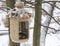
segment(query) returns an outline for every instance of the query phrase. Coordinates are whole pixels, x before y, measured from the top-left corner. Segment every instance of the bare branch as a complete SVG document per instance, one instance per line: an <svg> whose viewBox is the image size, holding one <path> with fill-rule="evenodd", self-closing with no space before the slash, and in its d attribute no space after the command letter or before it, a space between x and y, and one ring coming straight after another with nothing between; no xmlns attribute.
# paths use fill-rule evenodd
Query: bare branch
<svg viewBox="0 0 60 46"><path fill-rule="evenodd" d="M47 28L52 29L56 31L60 31L60 30L58 30L54 28L43 25L40 25ZM34 27L30 27L29 29L34 29Z"/></svg>
<svg viewBox="0 0 60 46"><path fill-rule="evenodd" d="M53 2L51 3L56 2L60 2L60 1L42 1L42 3L46 3Z"/></svg>
<svg viewBox="0 0 60 46"><path fill-rule="evenodd" d="M55 4L47 3L50 4L52 6L53 6L60 10L59 6L58 8Z"/></svg>
<svg viewBox="0 0 60 46"><path fill-rule="evenodd" d="M58 30L54 28L43 25L40 25L47 28L52 29L56 31L60 31L60 30Z"/></svg>
<svg viewBox="0 0 60 46"><path fill-rule="evenodd" d="M58 30L54 28L43 25L40 25L47 28L52 29L56 31L60 31L60 30ZM0 36L7 35L10 33L0 33ZM34 29L34 27L30 27L29 29Z"/></svg>
<svg viewBox="0 0 60 46"><path fill-rule="evenodd" d="M0 30L1 31L9 31L7 30Z"/></svg>
<svg viewBox="0 0 60 46"><path fill-rule="evenodd" d="M2 10L8 13L8 8L10 11L10 8L8 7L0 7L0 10ZM5 9L6 9L6 10L5 11Z"/></svg>
<svg viewBox="0 0 60 46"><path fill-rule="evenodd" d="M46 14L47 12L47 16L48 14L56 23L60 25L60 23L56 20L55 19L55 18L50 15L47 11L42 8L42 9Z"/></svg>
<svg viewBox="0 0 60 46"><path fill-rule="evenodd" d="M10 33L0 33L0 36L7 35Z"/></svg>

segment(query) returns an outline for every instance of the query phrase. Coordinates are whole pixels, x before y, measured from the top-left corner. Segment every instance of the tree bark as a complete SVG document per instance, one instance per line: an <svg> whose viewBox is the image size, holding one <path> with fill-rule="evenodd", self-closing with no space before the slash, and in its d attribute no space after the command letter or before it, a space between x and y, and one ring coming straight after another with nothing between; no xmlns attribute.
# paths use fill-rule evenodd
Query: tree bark
<svg viewBox="0 0 60 46"><path fill-rule="evenodd" d="M33 39L33 46L40 46L40 35L41 23L41 17L42 13L41 9L42 5L41 7L42 1L43 0L36 0L34 1L38 3L35 5L35 19L34 26Z"/></svg>
<svg viewBox="0 0 60 46"><path fill-rule="evenodd" d="M6 5L11 8L14 8L15 0L6 0Z"/></svg>
<svg viewBox="0 0 60 46"><path fill-rule="evenodd" d="M20 46L20 43L14 43L10 38L9 46Z"/></svg>
<svg viewBox="0 0 60 46"><path fill-rule="evenodd" d="M6 0L6 5L11 8L14 8L15 0ZM20 43L14 43L10 38L10 31L9 33L9 37L10 41L9 42L9 46L20 46ZM10 24L9 25L9 32L10 30ZM10 23L10 21L8 22Z"/></svg>

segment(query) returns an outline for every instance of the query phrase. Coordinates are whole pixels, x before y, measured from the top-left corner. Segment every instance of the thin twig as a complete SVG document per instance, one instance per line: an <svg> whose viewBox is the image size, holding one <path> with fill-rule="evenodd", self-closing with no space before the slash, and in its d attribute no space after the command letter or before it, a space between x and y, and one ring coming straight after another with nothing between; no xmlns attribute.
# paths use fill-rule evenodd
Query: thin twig
<svg viewBox="0 0 60 46"><path fill-rule="evenodd" d="M42 8L42 10L50 16L56 23L60 25L60 23L56 20L55 19L55 18L50 15L47 11Z"/></svg>
<svg viewBox="0 0 60 46"><path fill-rule="evenodd" d="M56 2L60 2L60 1L42 1L42 3L46 3L53 2L51 3Z"/></svg>
<svg viewBox="0 0 60 46"><path fill-rule="evenodd" d="M47 28L52 29L56 31L60 31L60 30L57 30L54 28L42 25L40 25ZM0 33L0 36L7 35L10 33ZM34 27L30 27L29 29L34 29Z"/></svg>
<svg viewBox="0 0 60 46"><path fill-rule="evenodd" d="M55 4L47 3L50 4L52 6L53 6L60 10L59 6L58 8Z"/></svg>
<svg viewBox="0 0 60 46"><path fill-rule="evenodd" d="M41 26L52 29L56 31L60 31L60 30L58 30L54 28L43 25L41 25Z"/></svg>
<svg viewBox="0 0 60 46"><path fill-rule="evenodd" d="M54 29L56 28L49 27L41 24L41 26L51 29L52 29L56 31L60 31L60 30ZM34 27L30 27L29 29L34 29Z"/></svg>

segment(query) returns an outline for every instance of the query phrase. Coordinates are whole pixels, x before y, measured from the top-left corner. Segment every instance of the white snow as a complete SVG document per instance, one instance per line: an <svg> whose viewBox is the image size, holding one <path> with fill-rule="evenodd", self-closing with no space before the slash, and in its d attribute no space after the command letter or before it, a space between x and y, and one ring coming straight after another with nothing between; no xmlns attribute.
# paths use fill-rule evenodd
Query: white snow
<svg viewBox="0 0 60 46"><path fill-rule="evenodd" d="M49 33L51 34L47 34L46 39L46 44L45 42L46 45L44 46L60 46L60 34L53 34ZM9 42L9 36L7 35L2 35L4 36L0 36L0 46L8 46ZM32 46L33 42L32 43L33 39L32 36L33 38L33 29L30 30L30 36L29 34L30 37L28 42L22 43L21 42L21 46ZM4 30L8 30L8 28L5 28L3 22L2 23L2 18L5 18L6 13L1 11L0 9L0 22L1 26L0 24L0 30ZM54 27L54 28L58 29L59 25L58 27L57 24L53 24L55 23L51 24L50 23L50 27ZM31 25L34 25L34 21L30 21L32 22L30 26L30 27L34 27ZM41 23L45 23L44 22L46 18L47 17L41 17L44 18L43 22ZM2 32L4 31L0 31L0 33L3 33L6 31ZM53 14L56 15L56 14L57 13ZM56 11L58 11L57 9ZM6 32L9 33L7 31ZM60 14L59 13L59 15L60 15Z"/></svg>
<svg viewBox="0 0 60 46"><path fill-rule="evenodd" d="M57 34L52 34L50 35L49 33L46 37L46 45L45 46L60 46L60 38L59 38L60 37L60 34L57 35ZM59 36L58 36L59 35ZM59 39L58 39L59 38Z"/></svg>

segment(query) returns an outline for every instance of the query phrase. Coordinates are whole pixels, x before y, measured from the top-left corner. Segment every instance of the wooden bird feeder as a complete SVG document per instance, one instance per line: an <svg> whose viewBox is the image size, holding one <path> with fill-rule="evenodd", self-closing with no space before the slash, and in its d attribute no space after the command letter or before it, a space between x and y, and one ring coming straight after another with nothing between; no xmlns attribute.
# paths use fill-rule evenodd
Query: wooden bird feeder
<svg viewBox="0 0 60 46"><path fill-rule="evenodd" d="M10 17L10 37L13 42L18 42L16 43L24 42L28 41L29 35L29 22L30 18L25 16L25 17L18 18L12 17Z"/></svg>

